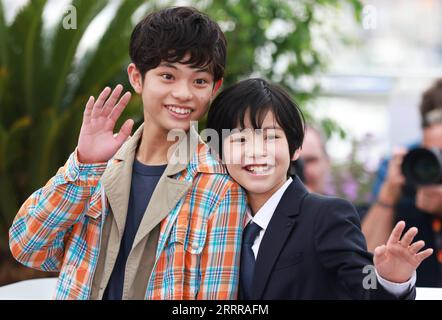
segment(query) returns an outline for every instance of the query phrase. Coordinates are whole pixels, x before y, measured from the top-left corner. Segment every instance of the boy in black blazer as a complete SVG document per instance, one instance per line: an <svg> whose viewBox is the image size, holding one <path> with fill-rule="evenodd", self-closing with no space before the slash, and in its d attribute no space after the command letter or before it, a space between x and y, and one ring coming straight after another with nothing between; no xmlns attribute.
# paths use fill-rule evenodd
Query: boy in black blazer
<svg viewBox="0 0 442 320"><path fill-rule="evenodd" d="M304 134L304 121L301 111L284 90L261 79L250 79L241 82L223 91L213 102L208 115L207 127L216 131L221 138L219 146L212 144L212 148L217 148L230 174L247 192L250 210L244 231L241 258L240 283L240 299L411 299L415 297L416 269L422 261L432 254L432 249L421 251L425 244L421 241L412 242L418 230L412 227L402 236L406 224L402 221L397 224L386 244L376 248L374 256L367 251L365 239L360 229L359 217L353 206L345 200L321 196L308 192L299 179L289 177L290 160L299 156ZM225 137L226 129L233 130Z"/></svg>

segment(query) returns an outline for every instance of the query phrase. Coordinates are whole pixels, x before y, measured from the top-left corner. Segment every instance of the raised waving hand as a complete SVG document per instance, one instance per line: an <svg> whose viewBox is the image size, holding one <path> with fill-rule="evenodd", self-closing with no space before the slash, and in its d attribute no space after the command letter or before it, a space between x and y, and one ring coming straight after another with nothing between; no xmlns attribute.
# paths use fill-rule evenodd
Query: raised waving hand
<svg viewBox="0 0 442 320"><path fill-rule="evenodd" d="M131 98L131 93L127 92L120 98L123 89L123 85L117 85L113 91L108 86L104 89L96 100L91 96L87 102L84 114L78 142L78 160L82 163L99 163L106 162L111 159L131 133L132 129L134 123L132 119L127 119L116 136L114 133L115 124L130 100Z"/></svg>

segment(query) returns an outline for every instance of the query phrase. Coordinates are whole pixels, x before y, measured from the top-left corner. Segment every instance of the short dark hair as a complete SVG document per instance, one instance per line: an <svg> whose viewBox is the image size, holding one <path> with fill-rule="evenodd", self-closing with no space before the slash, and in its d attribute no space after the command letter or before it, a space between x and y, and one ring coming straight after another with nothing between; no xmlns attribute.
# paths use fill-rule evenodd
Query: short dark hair
<svg viewBox="0 0 442 320"><path fill-rule="evenodd" d="M301 147L304 139L305 121L301 110L297 104L282 87L259 78L254 78L242 81L224 90L214 99L208 112L207 127L216 131L221 140L222 140L222 129L234 130L239 125L242 130L244 127L244 121L247 110L250 110L250 120L254 129L258 129L262 127L262 123L268 111L272 111L278 124L280 125L288 140L290 157L292 158L296 150ZM222 147L223 141L219 141L220 142L219 149L220 157L222 157Z"/></svg>
<svg viewBox="0 0 442 320"><path fill-rule="evenodd" d="M214 81L218 81L223 77L226 61L226 39L218 24L210 19L208 16L191 7L171 7L151 13L136 25L131 35L129 52L131 60L142 74L143 78L146 72L157 67L163 61L172 63L181 62L198 68L208 67L209 72L213 73ZM190 54L190 58L184 62L183 60L186 54Z"/></svg>
<svg viewBox="0 0 442 320"><path fill-rule="evenodd" d="M421 122L423 128L429 127L432 124L427 117L429 113L435 110L440 109L442 113L442 78L436 80L434 84L423 94L420 106Z"/></svg>

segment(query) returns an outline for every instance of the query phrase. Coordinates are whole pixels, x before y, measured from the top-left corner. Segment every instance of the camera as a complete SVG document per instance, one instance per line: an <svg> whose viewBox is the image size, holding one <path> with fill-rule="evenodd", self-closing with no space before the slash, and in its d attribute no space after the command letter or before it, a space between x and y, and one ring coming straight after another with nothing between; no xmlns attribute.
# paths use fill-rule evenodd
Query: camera
<svg viewBox="0 0 442 320"><path fill-rule="evenodd" d="M423 185L442 184L442 150L435 148L431 148L429 149L421 147L410 150L405 156L402 163L401 169L408 185Z"/></svg>

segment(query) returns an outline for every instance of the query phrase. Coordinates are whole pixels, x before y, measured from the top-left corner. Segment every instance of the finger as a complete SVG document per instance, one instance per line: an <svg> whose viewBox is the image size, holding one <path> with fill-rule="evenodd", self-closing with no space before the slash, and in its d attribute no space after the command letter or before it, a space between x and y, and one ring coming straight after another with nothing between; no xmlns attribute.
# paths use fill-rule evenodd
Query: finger
<svg viewBox="0 0 442 320"><path fill-rule="evenodd" d="M425 242L423 240L419 240L421 241L418 241L412 244L409 248L410 252L414 254L415 254L419 251L425 246Z"/></svg>
<svg viewBox="0 0 442 320"><path fill-rule="evenodd" d="M83 123L88 123L90 120L90 116L91 118L92 111L94 104L94 97L92 96L91 95L88 101L87 100L86 106L84 112Z"/></svg>
<svg viewBox="0 0 442 320"><path fill-rule="evenodd" d="M385 245L381 245L381 246L376 247L373 253L373 261L375 265L375 266L382 262L385 258L385 256L387 249Z"/></svg>
<svg viewBox="0 0 442 320"><path fill-rule="evenodd" d="M125 121L125 122L122 126L117 136L116 135L116 140L117 140L119 145L121 146L127 139L130 135L131 134L134 123L135 122L131 119L129 119Z"/></svg>
<svg viewBox="0 0 442 320"><path fill-rule="evenodd" d="M424 195L422 191L423 190L418 189L416 195L415 199L415 203L417 208L423 210L425 209L425 202Z"/></svg>
<svg viewBox="0 0 442 320"><path fill-rule="evenodd" d="M433 194L433 192L438 190L439 188L438 186L436 187L432 185L422 185L424 186L420 186L419 189L421 191L424 193L428 193L429 195Z"/></svg>
<svg viewBox="0 0 442 320"><path fill-rule="evenodd" d="M393 153L392 151L393 157L393 158L398 159L402 159L405 155L407 153L407 149L401 146L397 146L393 148Z"/></svg>
<svg viewBox="0 0 442 320"><path fill-rule="evenodd" d="M399 221L393 229L387 242L387 245L391 245L395 244L399 242L400 238L405 227L405 222L403 221Z"/></svg>
<svg viewBox="0 0 442 320"><path fill-rule="evenodd" d="M440 197L442 193L442 186L435 186L431 185L433 186L420 186L418 189L419 194L423 195L421 196L428 199L435 197Z"/></svg>
<svg viewBox="0 0 442 320"><path fill-rule="evenodd" d="M433 249L432 248L428 248L430 249L427 249L417 254L416 256L419 262L420 263L427 258L433 253Z"/></svg>
<svg viewBox="0 0 442 320"><path fill-rule="evenodd" d="M385 254L386 250L387 249L385 245L381 245L381 246L376 247L374 251L374 255L378 258L383 256Z"/></svg>
<svg viewBox="0 0 442 320"><path fill-rule="evenodd" d="M98 116L101 112L102 107L104 103L109 95L111 91L112 90L108 87L106 87L100 94L94 105L92 112L92 118L94 118Z"/></svg>
<svg viewBox="0 0 442 320"><path fill-rule="evenodd" d="M401 172L400 168L402 164L403 160L404 157L406 152L405 149L395 149L397 150L393 151L393 155L391 159L391 165L392 169L394 169L399 177L401 177Z"/></svg>
<svg viewBox="0 0 442 320"><path fill-rule="evenodd" d="M412 227L406 232L400 241L400 242L402 246L408 248L408 247L412 242L414 238L418 232L418 230L416 227Z"/></svg>
<svg viewBox="0 0 442 320"><path fill-rule="evenodd" d="M101 115L106 117L110 114L112 110L119 98L123 90L123 86L119 84L120 85L117 85L108 99L105 103L102 110Z"/></svg>
<svg viewBox="0 0 442 320"><path fill-rule="evenodd" d="M118 119L123 111L124 109L127 105L131 98L131 94L130 92L126 92L121 98L117 105L114 107L109 117L112 121L114 125Z"/></svg>

